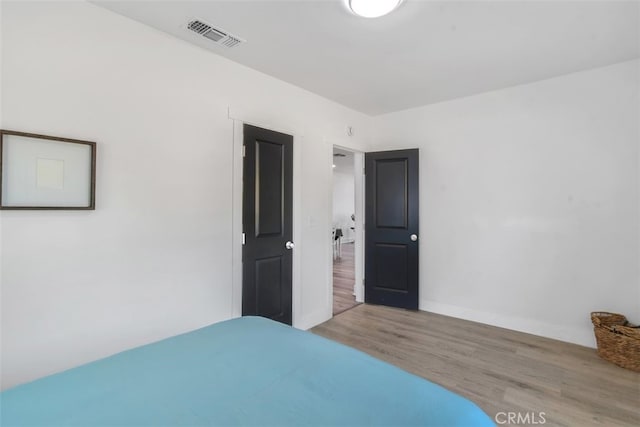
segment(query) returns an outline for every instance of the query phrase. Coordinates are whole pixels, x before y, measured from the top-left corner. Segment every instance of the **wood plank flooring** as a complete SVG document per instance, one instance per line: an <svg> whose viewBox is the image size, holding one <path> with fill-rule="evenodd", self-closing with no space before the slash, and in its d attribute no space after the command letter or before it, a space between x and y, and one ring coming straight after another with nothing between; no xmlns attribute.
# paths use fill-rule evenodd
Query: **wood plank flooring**
<svg viewBox="0 0 640 427"><path fill-rule="evenodd" d="M358 349L445 387L474 401L492 418L499 412L545 413L546 426L640 426L640 374L618 367L599 358L593 349L513 331L426 312L417 312L363 304L341 314L310 331Z"/></svg>
<svg viewBox="0 0 640 427"><path fill-rule="evenodd" d="M333 314L334 316L358 305L353 294L355 279L355 268L354 243L346 243L342 245L340 258L335 258L333 262Z"/></svg>

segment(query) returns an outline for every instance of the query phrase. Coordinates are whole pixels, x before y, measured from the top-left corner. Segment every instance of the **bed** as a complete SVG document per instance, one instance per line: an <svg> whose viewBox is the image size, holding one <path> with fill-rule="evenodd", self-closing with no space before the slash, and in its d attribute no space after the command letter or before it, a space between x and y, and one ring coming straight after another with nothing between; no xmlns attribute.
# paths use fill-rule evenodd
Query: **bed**
<svg viewBox="0 0 640 427"><path fill-rule="evenodd" d="M5 427L17 425L64 426L197 426L258 425L262 426L349 425L489 426L495 424L474 403L439 386L351 348L312 334L259 317L241 317L130 350L4 391L0 395L0 425Z"/></svg>

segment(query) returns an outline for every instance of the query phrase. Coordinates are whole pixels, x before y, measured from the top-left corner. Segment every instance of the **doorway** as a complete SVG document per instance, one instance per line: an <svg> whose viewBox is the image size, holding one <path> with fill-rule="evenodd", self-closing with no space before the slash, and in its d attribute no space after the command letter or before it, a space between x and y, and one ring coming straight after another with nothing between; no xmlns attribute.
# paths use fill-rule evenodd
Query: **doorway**
<svg viewBox="0 0 640 427"><path fill-rule="evenodd" d="M339 314L361 304L356 299L356 189L355 156L353 152L336 147L333 147L333 203L332 228L333 280L333 315Z"/></svg>

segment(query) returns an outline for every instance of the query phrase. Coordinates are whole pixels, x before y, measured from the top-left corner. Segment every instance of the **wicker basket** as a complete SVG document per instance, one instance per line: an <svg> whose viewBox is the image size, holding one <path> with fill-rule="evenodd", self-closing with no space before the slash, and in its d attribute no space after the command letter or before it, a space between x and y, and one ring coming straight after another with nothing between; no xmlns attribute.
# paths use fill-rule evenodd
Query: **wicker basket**
<svg viewBox="0 0 640 427"><path fill-rule="evenodd" d="M591 317L597 343L597 350L600 357L622 367L638 372L640 372L640 327L629 324L625 316L619 314L603 312L592 312Z"/></svg>

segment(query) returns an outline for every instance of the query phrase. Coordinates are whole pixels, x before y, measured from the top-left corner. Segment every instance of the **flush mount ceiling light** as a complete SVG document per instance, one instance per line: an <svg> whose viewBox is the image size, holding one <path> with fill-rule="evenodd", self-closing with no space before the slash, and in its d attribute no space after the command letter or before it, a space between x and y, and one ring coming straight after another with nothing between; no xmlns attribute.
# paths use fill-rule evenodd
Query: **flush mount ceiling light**
<svg viewBox="0 0 640 427"><path fill-rule="evenodd" d="M376 18L388 14L397 8L404 0L346 0L348 6L351 11L357 15L368 18Z"/></svg>

